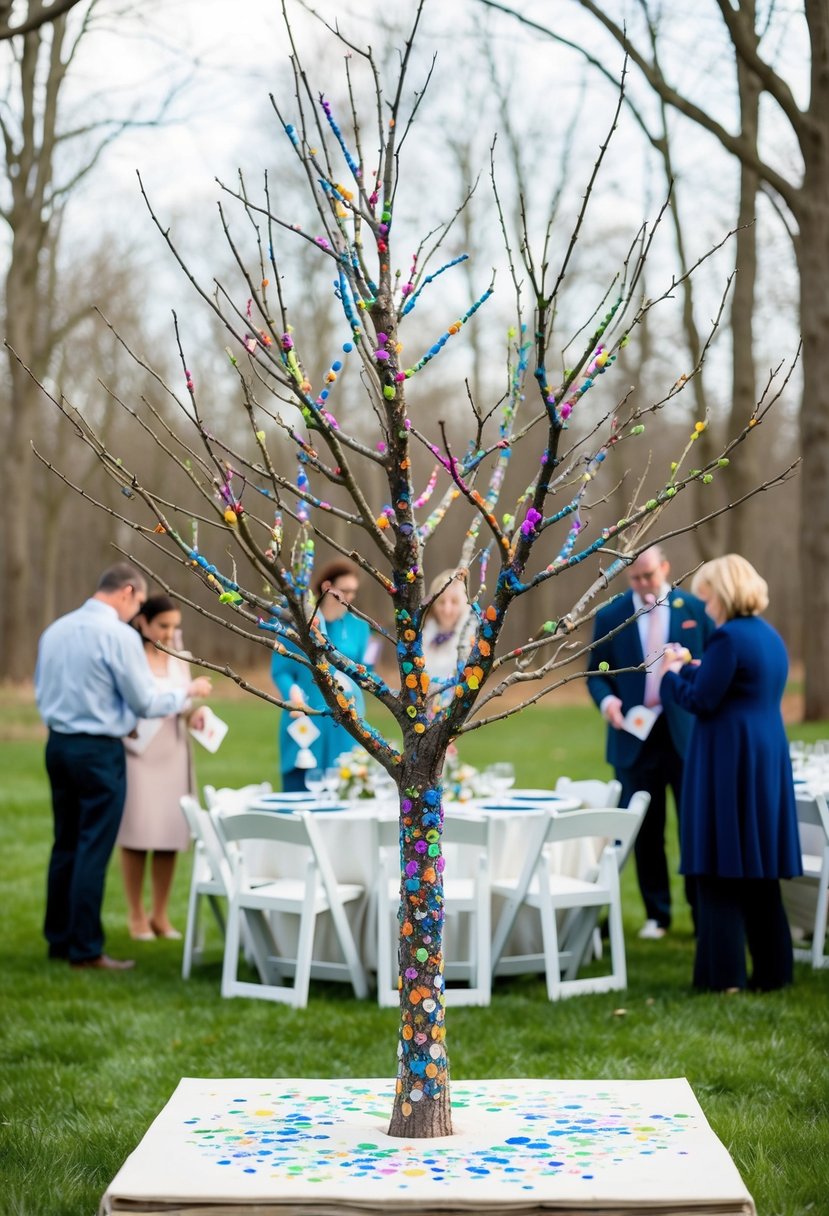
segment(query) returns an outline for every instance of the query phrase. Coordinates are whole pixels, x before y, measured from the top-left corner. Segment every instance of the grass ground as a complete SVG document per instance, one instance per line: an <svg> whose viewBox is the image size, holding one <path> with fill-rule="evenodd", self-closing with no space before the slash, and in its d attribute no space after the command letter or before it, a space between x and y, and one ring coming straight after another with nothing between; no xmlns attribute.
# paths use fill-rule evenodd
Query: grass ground
<svg viewBox="0 0 829 1216"><path fill-rule="evenodd" d="M72 972L64 965L47 962L41 932L45 868L50 844L50 816L37 715L26 699L9 695L0 706L0 859L3 929L0 945L0 1215L5 1216L91 1216L105 1187L182 1076L383 1076L395 1070L396 1014L353 999L338 985L314 985L308 1010L296 1011L256 1001L222 1001L219 996L221 942L215 934L208 960L187 984L180 980L180 944L129 942L119 875L112 871L105 906L109 950L116 956L137 955L138 969L124 976ZM732 1154L763 1216L825 1216L829 1207L829 971L818 975L799 964L793 989L769 995L694 995L690 989L693 942L684 909L671 936L659 943L641 942L634 935L642 917L631 871L624 878L630 988L622 995L582 997L551 1007L536 976L499 982L489 1010L451 1010L448 1026L453 1073L456 1077L637 1078L687 1075L710 1122ZM515 761L521 785L550 785L558 775L589 776L601 771L601 725L590 707L539 708L469 737L461 755L475 765L509 753ZM275 777L275 716L267 706L246 700L217 700L216 709L232 728L219 754L198 756L200 782L231 785ZM175 886L174 915L183 927L189 869L184 858ZM800 737L826 736L827 726L796 730Z"/></svg>

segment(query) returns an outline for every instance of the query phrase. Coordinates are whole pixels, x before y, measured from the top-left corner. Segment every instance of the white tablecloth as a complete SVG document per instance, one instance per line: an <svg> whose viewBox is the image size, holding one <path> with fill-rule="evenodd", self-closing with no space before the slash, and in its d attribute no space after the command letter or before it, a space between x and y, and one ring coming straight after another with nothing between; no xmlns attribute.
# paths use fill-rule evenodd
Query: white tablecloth
<svg viewBox="0 0 829 1216"><path fill-rule="evenodd" d="M376 968L376 925L374 916L369 914L377 861L373 825L378 818L397 819L397 802L367 800L351 804L347 810L313 812L337 881L363 885L365 897L348 905L346 910L364 963L370 970ZM491 880L518 877L525 860L528 843L533 837L532 825L538 823L540 812L512 808L485 811L475 803L446 804L446 815L487 814L492 820ZM251 876L290 877L298 875L301 863L296 848L257 841L246 846L246 863ZM551 850L551 868L556 872L578 877L596 860L589 842L576 840L555 845ZM507 946L507 954L533 954L542 952L539 916L532 909L521 909ZM343 961L328 913L318 920L314 956L316 960ZM272 927L281 951L290 958L296 950L297 919L289 916L272 916ZM456 941L459 954L464 950L466 926L448 916L445 934L448 942ZM457 875L461 852L449 843L445 849L447 875ZM561 798L550 804L562 812L577 809L577 800ZM502 901L494 896L492 912L493 930L501 913ZM249 809L274 811L274 802L253 802Z"/></svg>

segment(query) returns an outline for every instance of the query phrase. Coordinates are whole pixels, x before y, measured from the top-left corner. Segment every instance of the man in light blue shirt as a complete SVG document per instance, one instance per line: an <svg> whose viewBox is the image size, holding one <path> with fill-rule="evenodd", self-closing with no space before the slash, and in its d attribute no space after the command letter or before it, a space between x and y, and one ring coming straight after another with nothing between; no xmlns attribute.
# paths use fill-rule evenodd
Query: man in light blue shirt
<svg viewBox="0 0 829 1216"><path fill-rule="evenodd" d="M141 608L146 597L146 580L138 570L124 561L108 569L102 574L96 593L79 608L50 625L40 639L35 676L35 693L40 714L49 730L45 761L51 786L55 835L48 875L45 933L51 958L68 959L73 967L122 971L134 966L131 960L115 960L104 954L101 912L106 871L120 825L126 790L126 767L122 739L134 730L139 718L163 717L181 711L188 697L208 695L211 682L199 676L185 689L159 690L155 685L138 632L127 624Z"/></svg>

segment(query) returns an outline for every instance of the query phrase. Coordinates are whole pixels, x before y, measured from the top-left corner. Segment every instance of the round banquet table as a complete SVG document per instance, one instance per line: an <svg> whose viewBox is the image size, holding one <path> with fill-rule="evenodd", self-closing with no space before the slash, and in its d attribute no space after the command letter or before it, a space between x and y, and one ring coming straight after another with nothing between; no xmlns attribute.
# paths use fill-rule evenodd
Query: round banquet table
<svg viewBox="0 0 829 1216"><path fill-rule="evenodd" d="M372 913L372 891L377 879L376 820L398 818L398 801L371 799L351 802L344 809L326 810L324 804L316 804L312 812L337 881L362 885L365 892L362 898L347 905L346 910L363 964L370 970L376 969L376 918ZM444 804L445 817L470 815L490 817L492 830L490 864L492 880L518 877L525 860L527 844L534 837L529 820L537 823L543 811L539 807L571 812L581 804L575 799L546 794L543 803L520 802L518 790L506 798L458 803L449 801ZM245 843L245 862L249 874L264 878L295 877L301 872L301 860L297 848L263 841ZM589 840L576 840L554 845L550 850L550 864L553 871L579 877L596 861L596 851ZM521 909L506 947L505 954L543 954L539 916L534 910ZM314 950L314 961L342 961L342 956L328 912L318 919ZM271 913L271 927L281 955L295 957L297 938L297 917ZM247 809L291 814L300 804L280 804L276 795L252 801ZM466 947L466 925L454 923L468 918L448 916L445 933L448 943L457 940L459 955ZM446 873L467 877L460 867L460 852L450 843L445 846ZM493 896L492 923L494 929L500 915L502 900Z"/></svg>

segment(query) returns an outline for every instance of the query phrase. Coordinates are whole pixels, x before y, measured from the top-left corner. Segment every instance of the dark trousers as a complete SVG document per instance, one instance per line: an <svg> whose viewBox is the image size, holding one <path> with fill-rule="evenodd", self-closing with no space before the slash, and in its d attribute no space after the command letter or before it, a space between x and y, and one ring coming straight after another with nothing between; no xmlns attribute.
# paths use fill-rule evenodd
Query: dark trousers
<svg viewBox="0 0 829 1216"><path fill-rule="evenodd" d="M636 764L628 768L616 768L616 776L622 786L620 805L627 806L634 792L645 791L650 794L650 803L634 846L637 878L647 917L667 929L671 922L670 877L665 845L667 791L669 786L673 793L678 819L681 811L682 758L674 747L664 715L657 720L651 733L644 742ZM694 882L686 880L685 889L689 904L694 908Z"/></svg>
<svg viewBox="0 0 829 1216"><path fill-rule="evenodd" d="M283 792L305 792L307 788L305 781L305 774L307 770L297 768L293 768L282 773L282 788Z"/></svg>
<svg viewBox="0 0 829 1216"><path fill-rule="evenodd" d="M120 739L80 734L69 735L50 731L46 752L46 765L51 787L54 823L54 842L48 871L46 916L44 930L51 956L77 961L97 958L103 953L104 935L101 916L106 871L116 840L124 806L126 790L126 769L124 749Z"/></svg>
<svg viewBox="0 0 829 1216"><path fill-rule="evenodd" d="M697 876L697 947L694 968L694 986L699 989L719 991L729 988L777 989L791 983L793 978L793 960L791 935L781 896L779 880L773 879L741 879ZM747 982L746 943L754 965L751 979Z"/></svg>

